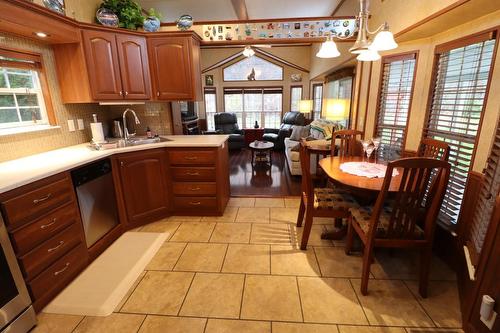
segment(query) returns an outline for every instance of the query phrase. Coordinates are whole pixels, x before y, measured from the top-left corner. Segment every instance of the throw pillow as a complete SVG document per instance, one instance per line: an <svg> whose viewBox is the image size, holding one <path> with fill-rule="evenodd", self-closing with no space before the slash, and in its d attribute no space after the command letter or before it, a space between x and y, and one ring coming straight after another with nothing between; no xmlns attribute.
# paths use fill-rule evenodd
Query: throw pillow
<svg viewBox="0 0 500 333"><path fill-rule="evenodd" d="M290 140L296 141L300 141L301 138L304 138L308 136L310 131L310 127L309 125L305 126L301 126L295 125L292 128L292 132L290 138Z"/></svg>

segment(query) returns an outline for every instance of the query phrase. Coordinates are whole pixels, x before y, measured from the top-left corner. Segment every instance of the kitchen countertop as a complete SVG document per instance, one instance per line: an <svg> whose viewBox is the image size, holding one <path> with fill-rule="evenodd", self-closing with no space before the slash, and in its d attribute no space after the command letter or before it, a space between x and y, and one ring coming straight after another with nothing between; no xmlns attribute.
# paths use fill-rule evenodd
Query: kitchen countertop
<svg viewBox="0 0 500 333"><path fill-rule="evenodd" d="M22 158L0 163L0 194L8 191L33 182L74 168L115 154L166 147L197 147L201 148L218 147L222 146L228 138L228 135L195 135L183 136L161 136L171 141L117 148L98 151L91 148L89 144L82 144L63 148L29 156Z"/></svg>

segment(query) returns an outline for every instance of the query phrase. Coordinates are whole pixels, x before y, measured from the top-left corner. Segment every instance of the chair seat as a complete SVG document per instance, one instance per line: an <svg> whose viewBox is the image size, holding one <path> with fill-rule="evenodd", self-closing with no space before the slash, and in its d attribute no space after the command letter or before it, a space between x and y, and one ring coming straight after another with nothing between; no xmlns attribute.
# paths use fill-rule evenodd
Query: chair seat
<svg viewBox="0 0 500 333"><path fill-rule="evenodd" d="M365 234L368 234L370 226L370 223L373 207L369 206L365 206L361 207L355 207L350 209L350 212L354 220L359 226ZM380 215L380 219L377 225L377 229L375 234L376 238L386 238L389 226L391 215L391 211L390 206L385 206ZM424 231L417 225L415 225L414 238L419 239L424 238Z"/></svg>
<svg viewBox="0 0 500 333"><path fill-rule="evenodd" d="M350 195L344 191L338 189L332 188L314 188L314 209L343 209L348 210L352 208L360 207L359 206L355 199Z"/></svg>

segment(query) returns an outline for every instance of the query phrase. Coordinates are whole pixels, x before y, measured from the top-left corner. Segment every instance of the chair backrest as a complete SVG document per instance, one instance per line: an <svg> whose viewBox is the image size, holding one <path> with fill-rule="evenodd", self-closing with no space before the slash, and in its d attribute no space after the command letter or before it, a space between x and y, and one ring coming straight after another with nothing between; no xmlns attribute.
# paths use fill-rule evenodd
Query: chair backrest
<svg viewBox="0 0 500 333"><path fill-rule="evenodd" d="M420 143L418 151L416 156L422 157L426 157L438 159L445 161L448 161L449 157L450 150L450 146L446 142L429 138L423 138Z"/></svg>
<svg viewBox="0 0 500 333"><path fill-rule="evenodd" d="M303 113L295 111L289 111L284 114L282 121L283 124L303 126L305 122L305 118Z"/></svg>
<svg viewBox="0 0 500 333"><path fill-rule="evenodd" d="M382 188L373 210L370 223L369 238L374 239L382 210L386 209L389 219L384 239L413 240L419 238L417 232L417 222L424 221L424 237L426 241L432 241L436 221L445 193L449 178L450 164L446 161L422 157L400 159L389 163L387 169ZM395 168L401 173L399 189L389 207L384 207L385 202L391 182L395 179L392 175ZM423 202L428 186L434 194L430 202Z"/></svg>
<svg viewBox="0 0 500 333"><path fill-rule="evenodd" d="M307 204L308 206L313 205L312 199L313 197L313 191L314 191L311 173L310 166L310 162L311 154L306 143L306 139L300 139L300 161L302 174L301 176L302 180L301 185L301 191L306 194L308 199Z"/></svg>
<svg viewBox="0 0 500 333"><path fill-rule="evenodd" d="M225 134L230 134L239 129L237 122L237 118L235 113L221 112L223 113L216 113L214 116L215 129L217 130L221 130Z"/></svg>
<svg viewBox="0 0 500 333"><path fill-rule="evenodd" d="M359 146L359 141L356 139L359 135L360 139L364 132L357 130L340 130L332 133L332 142L331 146L332 152L332 156L334 156L336 146L335 144L338 139L339 143L337 152L338 156L344 157L359 156L361 155L360 147Z"/></svg>

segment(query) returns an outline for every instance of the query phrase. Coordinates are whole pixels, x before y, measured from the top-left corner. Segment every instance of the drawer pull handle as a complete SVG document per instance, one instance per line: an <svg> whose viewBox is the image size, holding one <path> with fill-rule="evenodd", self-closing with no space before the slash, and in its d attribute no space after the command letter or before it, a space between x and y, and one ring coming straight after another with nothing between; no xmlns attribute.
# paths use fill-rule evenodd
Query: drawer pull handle
<svg viewBox="0 0 500 333"><path fill-rule="evenodd" d="M70 264L71 263L67 262L64 268L58 271L54 272L54 276L56 276L62 273L68 269L70 265Z"/></svg>
<svg viewBox="0 0 500 333"><path fill-rule="evenodd" d="M43 230L50 227L56 223L57 221L57 220L55 217L50 223L39 226L41 227L39 228Z"/></svg>
<svg viewBox="0 0 500 333"><path fill-rule="evenodd" d="M196 156L185 156L185 159L188 160L196 160L199 158Z"/></svg>
<svg viewBox="0 0 500 333"><path fill-rule="evenodd" d="M201 174L198 172L186 172L186 175L191 176L198 176Z"/></svg>
<svg viewBox="0 0 500 333"><path fill-rule="evenodd" d="M64 241L60 241L58 245L54 247L47 250L48 253L50 253L58 249L62 246L64 245Z"/></svg>
<svg viewBox="0 0 500 333"><path fill-rule="evenodd" d="M35 204L37 204L47 200L51 197L52 194L50 193L48 194L44 197L38 199L34 199L33 202Z"/></svg>
<svg viewBox="0 0 500 333"><path fill-rule="evenodd" d="M190 202L189 204L194 206L201 205L201 202L199 201L192 201L194 202Z"/></svg>
<svg viewBox="0 0 500 333"><path fill-rule="evenodd" d="M196 187L194 188L190 188L191 191L198 191L202 189L200 187Z"/></svg>

